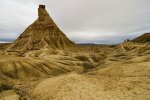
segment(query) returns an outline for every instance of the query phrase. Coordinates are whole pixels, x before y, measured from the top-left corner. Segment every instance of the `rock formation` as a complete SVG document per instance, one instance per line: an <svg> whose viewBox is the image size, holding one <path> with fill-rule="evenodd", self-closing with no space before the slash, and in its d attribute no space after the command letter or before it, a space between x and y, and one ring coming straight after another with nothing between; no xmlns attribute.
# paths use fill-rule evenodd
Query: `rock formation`
<svg viewBox="0 0 150 100"><path fill-rule="evenodd" d="M63 48L71 47L75 46L75 43L69 40L66 36L58 27L54 22L47 12L45 8L45 5L40 5L38 9L38 19L25 30L18 38L15 42L6 49L9 51L22 51L38 50L44 47L46 47L54 49L65 49Z"/></svg>

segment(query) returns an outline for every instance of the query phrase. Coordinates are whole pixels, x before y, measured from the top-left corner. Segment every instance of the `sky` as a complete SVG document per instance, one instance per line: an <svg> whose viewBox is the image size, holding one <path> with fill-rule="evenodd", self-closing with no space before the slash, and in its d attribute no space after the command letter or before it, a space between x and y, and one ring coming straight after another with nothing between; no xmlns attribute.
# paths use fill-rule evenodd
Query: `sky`
<svg viewBox="0 0 150 100"><path fill-rule="evenodd" d="M11 42L12 42L31 24L36 20L38 16L37 11L39 4L43 4L46 5L46 8L50 15L58 26L68 37L68 38L77 43L85 43L108 44L113 44L120 43L127 39L132 39L143 34L143 33L147 33L150 32L150 0L0 0L0 8L1 6L0 13L0 43Z"/></svg>

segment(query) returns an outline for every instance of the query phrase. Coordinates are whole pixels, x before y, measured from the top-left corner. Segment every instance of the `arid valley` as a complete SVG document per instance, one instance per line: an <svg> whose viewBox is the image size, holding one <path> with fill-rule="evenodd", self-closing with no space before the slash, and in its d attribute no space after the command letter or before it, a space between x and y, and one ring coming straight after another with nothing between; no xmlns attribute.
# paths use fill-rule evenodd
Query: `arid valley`
<svg viewBox="0 0 150 100"><path fill-rule="evenodd" d="M77 44L70 40L58 27L49 15L46 10L45 5L40 5L38 9L38 19L31 24L13 43L1 43L0 46L0 100L150 100L150 33L146 33L132 40L127 40L120 44L114 45L92 44Z"/></svg>

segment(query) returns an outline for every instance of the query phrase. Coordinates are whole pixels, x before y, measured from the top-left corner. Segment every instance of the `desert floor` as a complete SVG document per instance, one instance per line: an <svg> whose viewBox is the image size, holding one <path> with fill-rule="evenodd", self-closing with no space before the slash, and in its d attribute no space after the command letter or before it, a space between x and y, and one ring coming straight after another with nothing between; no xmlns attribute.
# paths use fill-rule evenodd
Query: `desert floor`
<svg viewBox="0 0 150 100"><path fill-rule="evenodd" d="M8 44L5 46L0 46L1 49L0 52L0 100L150 100L150 43L138 43L126 42L117 46L95 45L80 45L75 48L69 48L65 50L51 50L47 48L44 48L40 50L36 50L24 53L16 52L6 52L4 49Z"/></svg>

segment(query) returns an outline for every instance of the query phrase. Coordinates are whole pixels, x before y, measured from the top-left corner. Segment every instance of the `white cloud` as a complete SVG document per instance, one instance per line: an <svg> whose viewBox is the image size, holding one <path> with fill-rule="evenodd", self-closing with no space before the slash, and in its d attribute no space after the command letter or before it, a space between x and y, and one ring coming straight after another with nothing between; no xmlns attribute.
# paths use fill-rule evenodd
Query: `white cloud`
<svg viewBox="0 0 150 100"><path fill-rule="evenodd" d="M99 43L103 42L108 43L115 43L123 41L126 38L133 38L133 37L143 33L144 32L150 32L150 5L150 0L31 0L1 0L0 3L1 8L0 11L1 16L0 17L0 40L8 38L11 39L17 38L19 34L20 34L24 31L26 27L32 23L37 17L37 12L38 4L45 4L48 11L56 23L65 34L71 39L77 42L85 42L89 43L90 42ZM113 40L115 37L115 41ZM114 38L109 38L112 37Z"/></svg>

